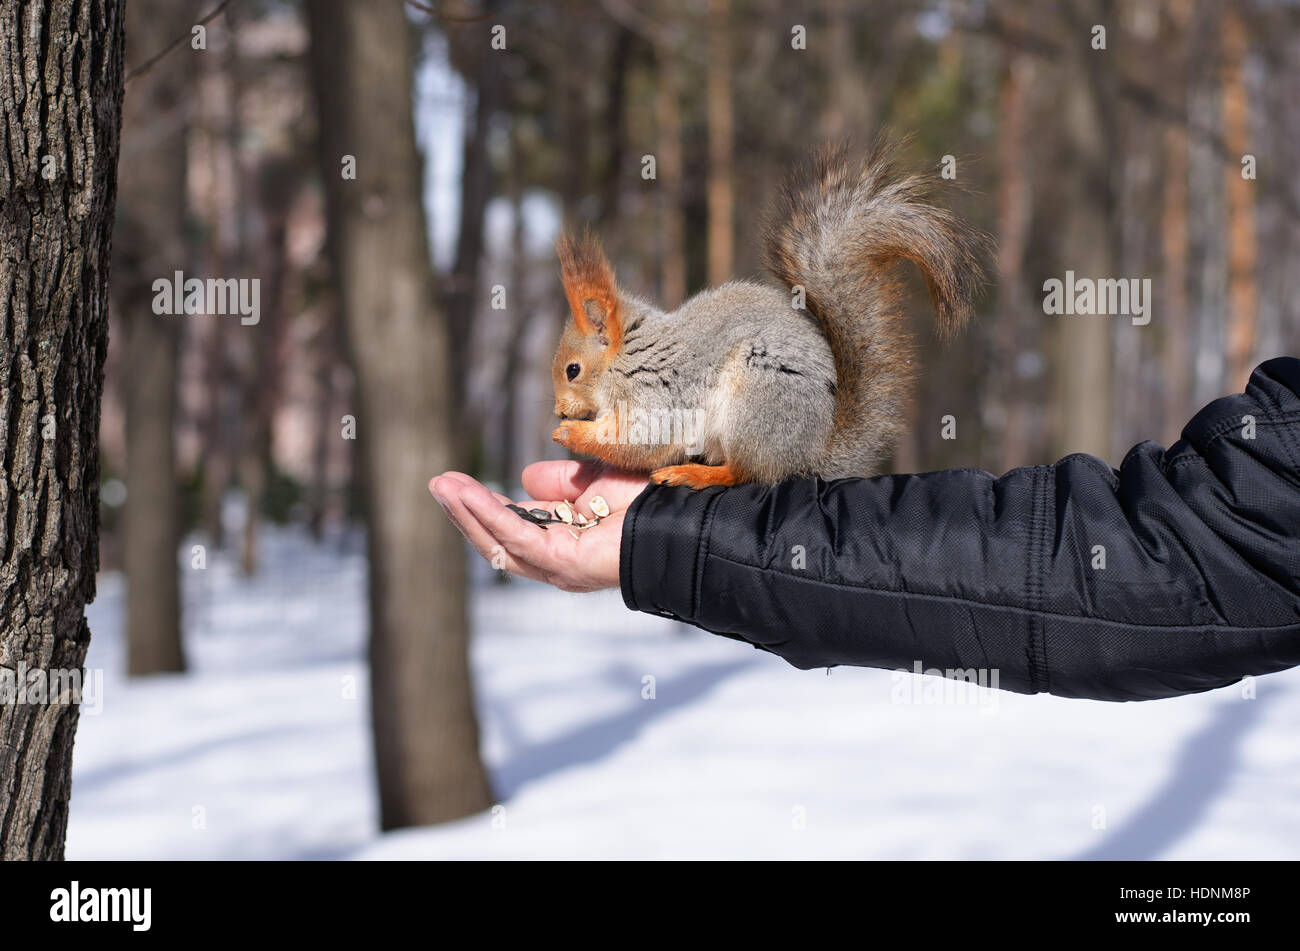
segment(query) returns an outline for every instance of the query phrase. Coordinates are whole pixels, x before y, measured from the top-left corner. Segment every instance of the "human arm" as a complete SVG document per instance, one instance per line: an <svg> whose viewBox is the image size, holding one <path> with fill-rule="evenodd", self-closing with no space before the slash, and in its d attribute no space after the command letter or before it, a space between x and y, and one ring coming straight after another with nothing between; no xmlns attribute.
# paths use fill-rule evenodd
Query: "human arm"
<svg viewBox="0 0 1300 951"><path fill-rule="evenodd" d="M621 588L629 608L669 616L752 643L803 669L844 664L877 667L997 670L1002 689L1109 700L1150 699L1204 690L1300 664L1300 361L1284 357L1259 367L1245 393L1217 400L1196 415L1169 451L1147 441L1131 449L1117 473L1096 457L1071 455L1053 465L1012 470L1000 478L972 469L835 481L793 480L774 487L750 485L697 492L652 486L626 512L619 563Z"/></svg>

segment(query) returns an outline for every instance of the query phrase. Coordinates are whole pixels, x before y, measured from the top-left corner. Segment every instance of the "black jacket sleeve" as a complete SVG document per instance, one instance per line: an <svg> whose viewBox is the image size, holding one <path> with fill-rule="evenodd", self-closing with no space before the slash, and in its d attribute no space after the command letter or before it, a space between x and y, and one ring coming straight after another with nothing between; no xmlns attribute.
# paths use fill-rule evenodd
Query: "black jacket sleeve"
<svg viewBox="0 0 1300 951"><path fill-rule="evenodd" d="M1153 699L1206 690L1300 664L1300 359L1279 357L1256 368L1245 393L1216 400L1194 416L1169 451L1147 441L1131 449L1117 472L1097 458L1076 453L1052 465L1015 469L1000 478L972 469L832 481L793 480L775 487L752 485L701 490L649 487L626 514L620 558L621 588L628 608L671 616L772 652L803 669L839 665L996 671L998 686L1012 691L1109 700Z"/></svg>

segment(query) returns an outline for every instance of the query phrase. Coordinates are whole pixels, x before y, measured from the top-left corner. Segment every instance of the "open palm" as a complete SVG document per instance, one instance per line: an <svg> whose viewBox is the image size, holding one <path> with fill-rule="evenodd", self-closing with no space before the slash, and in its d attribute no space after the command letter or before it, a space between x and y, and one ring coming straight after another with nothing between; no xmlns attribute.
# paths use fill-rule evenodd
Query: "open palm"
<svg viewBox="0 0 1300 951"><path fill-rule="evenodd" d="M603 497L611 512L596 525L574 535L562 525L553 525L545 531L505 507L512 500L489 490L468 475L450 471L432 479L428 487L457 527L483 557L496 567L570 591L589 591L619 586L619 552L624 512L647 485L647 477L589 462L557 461L533 463L522 472L523 488L533 499L515 503L527 508L544 508L552 512L559 501L575 502L575 508L588 518L594 517L589 502L594 495Z"/></svg>

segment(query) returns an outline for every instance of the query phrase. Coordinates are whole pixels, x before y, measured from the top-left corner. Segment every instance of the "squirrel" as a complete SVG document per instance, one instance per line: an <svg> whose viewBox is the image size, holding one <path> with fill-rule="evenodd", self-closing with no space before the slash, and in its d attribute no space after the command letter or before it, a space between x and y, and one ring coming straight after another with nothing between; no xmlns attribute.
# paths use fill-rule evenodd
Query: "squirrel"
<svg viewBox="0 0 1300 951"><path fill-rule="evenodd" d="M553 363L557 444L627 470L647 473L654 483L698 488L754 482L774 484L796 475L835 478L872 475L905 430L905 406L913 379L913 348L902 309L902 289L894 265L907 259L919 266L928 287L941 338L948 341L970 318L990 240L951 212L928 202L933 176L898 171L889 144L882 141L866 157L855 157L847 144L823 146L791 171L764 223L761 243L766 266L782 287L737 279L695 295L670 314L620 288L596 237L561 237L556 244L569 311Z"/></svg>

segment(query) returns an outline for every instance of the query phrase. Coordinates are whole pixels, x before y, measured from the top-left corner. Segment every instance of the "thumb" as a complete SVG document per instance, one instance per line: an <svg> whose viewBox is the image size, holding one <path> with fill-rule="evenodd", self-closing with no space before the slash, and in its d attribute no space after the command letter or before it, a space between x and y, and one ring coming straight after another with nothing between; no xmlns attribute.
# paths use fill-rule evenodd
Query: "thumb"
<svg viewBox="0 0 1300 951"><path fill-rule="evenodd" d="M529 497L538 500L574 500L583 493L590 484L595 475L595 468L588 463L571 460L535 462L524 469L521 476L522 486Z"/></svg>

